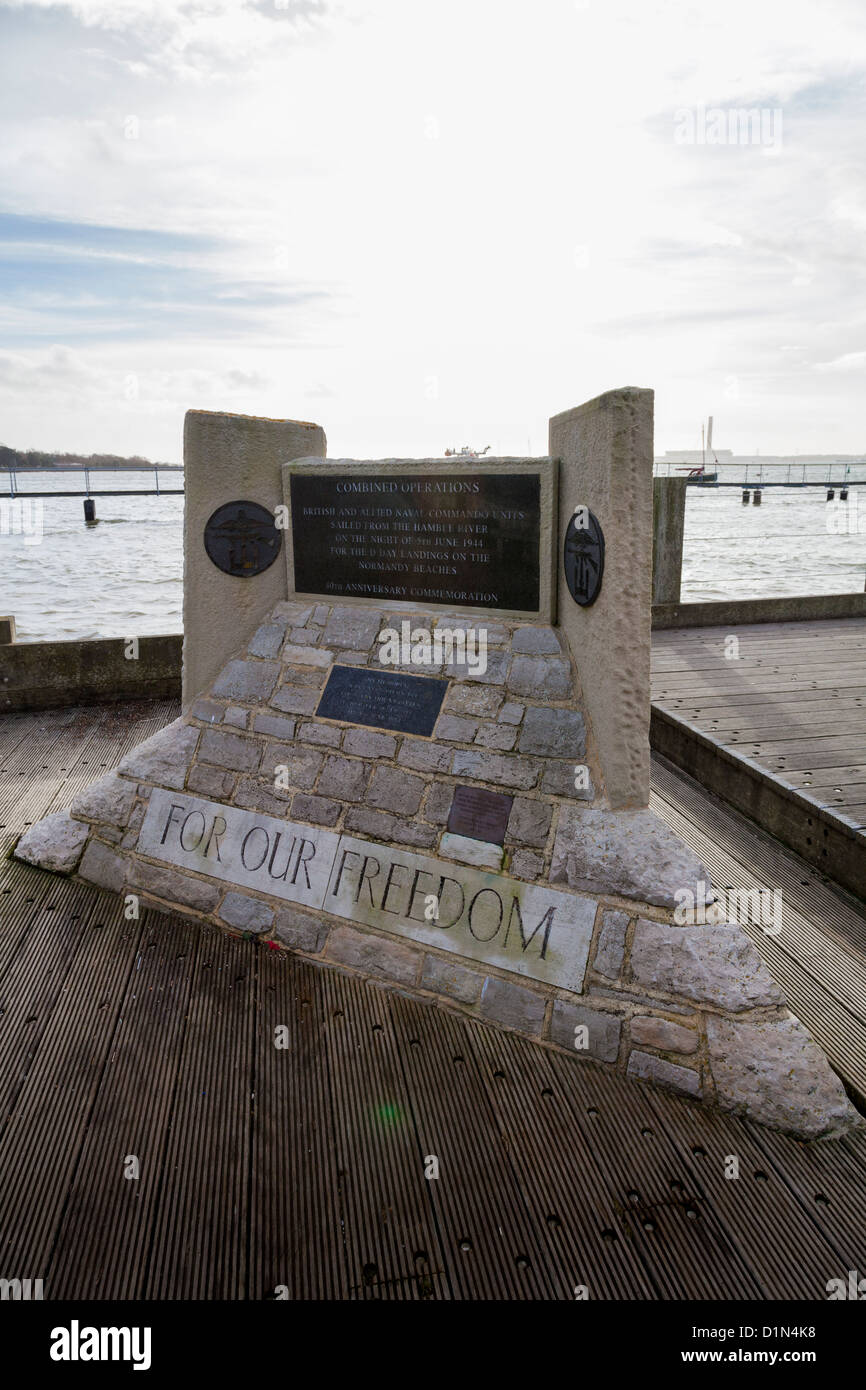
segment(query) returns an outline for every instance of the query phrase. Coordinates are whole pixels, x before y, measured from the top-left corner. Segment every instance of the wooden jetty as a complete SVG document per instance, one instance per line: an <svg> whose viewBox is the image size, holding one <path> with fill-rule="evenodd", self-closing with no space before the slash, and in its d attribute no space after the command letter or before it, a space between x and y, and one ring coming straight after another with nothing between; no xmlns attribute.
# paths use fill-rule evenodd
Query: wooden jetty
<svg viewBox="0 0 866 1390"><path fill-rule="evenodd" d="M595 1063L574 1061L531 1041L372 983L158 913L127 920L122 900L5 858L24 825L59 808L178 712L173 701L143 701L3 715L0 725L0 1227L5 1269L45 1279L45 1298L268 1299L284 1287L292 1299L572 1299L581 1284L593 1299L826 1299L828 1281L866 1267L866 1137L861 1133L808 1145L622 1079ZM753 832L676 774L660 765L656 774L656 808L705 852L715 846L723 874L756 869ZM865 1071L861 991L858 1037L843 1036L853 1003L815 952L801 966L806 992L822 981L837 991L836 1054L860 1094ZM281 1000L291 1043L281 1051L260 1023L262 1001L271 994ZM796 909L804 919L823 910L824 885L806 881ZM836 924L861 966L866 921ZM741 1160L737 1183L724 1176L730 1154ZM428 1156L439 1158L439 1179L424 1178ZM129 1155L139 1158L140 1177L123 1177ZM789 854L786 872L805 874Z"/></svg>
<svg viewBox="0 0 866 1390"><path fill-rule="evenodd" d="M813 865L860 898L866 898L866 618L835 618L654 631L652 659L652 744L655 749L698 780L704 788L724 798Z"/></svg>

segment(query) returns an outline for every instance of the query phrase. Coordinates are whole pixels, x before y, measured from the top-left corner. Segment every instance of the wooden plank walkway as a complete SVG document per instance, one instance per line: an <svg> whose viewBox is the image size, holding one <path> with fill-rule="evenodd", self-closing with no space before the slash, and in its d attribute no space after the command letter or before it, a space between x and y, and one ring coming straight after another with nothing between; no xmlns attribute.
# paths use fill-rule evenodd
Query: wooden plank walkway
<svg viewBox="0 0 866 1390"><path fill-rule="evenodd" d="M718 793L851 892L866 898L866 619L842 619L807 622L766 623L730 628L669 629L654 632L652 646L652 747L708 788Z"/></svg>
<svg viewBox="0 0 866 1390"><path fill-rule="evenodd" d="M294 1299L569 1299L582 1284L593 1299L825 1299L827 1281L866 1267L866 1139L861 1135L808 1146L613 1076L602 1065L578 1061L390 989L158 913L127 921L120 898L0 859L0 1278L44 1278L46 1298L269 1299L284 1289ZM0 830L6 854L25 823L59 806L177 711L166 702L11 716L0 721ZM740 1156L740 1180L724 1178L730 1154ZM279 1023L289 1025L289 1048L273 1046ZM424 1177L430 1158L438 1159L439 1177ZM124 1177L134 1156L140 1176Z"/></svg>
<svg viewBox="0 0 866 1390"><path fill-rule="evenodd" d="M782 985L793 1009L820 1044L862 1107L866 1110L866 908L824 880L823 876L731 809L708 797L696 783L656 756L653 761L651 806L705 863L717 890L735 890L740 894L734 914L748 932L774 978ZM756 891L779 894L778 934L768 935L760 923L759 898L750 902L745 895Z"/></svg>

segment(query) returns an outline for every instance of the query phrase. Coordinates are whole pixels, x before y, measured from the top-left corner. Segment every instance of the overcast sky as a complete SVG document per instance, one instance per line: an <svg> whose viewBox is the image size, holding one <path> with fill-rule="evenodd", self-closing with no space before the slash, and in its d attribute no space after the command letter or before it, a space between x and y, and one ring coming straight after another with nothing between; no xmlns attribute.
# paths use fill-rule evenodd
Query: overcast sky
<svg viewBox="0 0 866 1390"><path fill-rule="evenodd" d="M715 445L741 452L866 452L864 269L866 230L866 7L863 0L532 0L5 0L0 0L0 266L0 440L13 446L181 459L183 411L192 407L313 420L325 426L331 455L424 455L467 443L502 453L546 452L548 416L620 384L656 389L656 450L699 446L701 418L715 415ZM728 112L762 110L765 126L735 144Z"/></svg>

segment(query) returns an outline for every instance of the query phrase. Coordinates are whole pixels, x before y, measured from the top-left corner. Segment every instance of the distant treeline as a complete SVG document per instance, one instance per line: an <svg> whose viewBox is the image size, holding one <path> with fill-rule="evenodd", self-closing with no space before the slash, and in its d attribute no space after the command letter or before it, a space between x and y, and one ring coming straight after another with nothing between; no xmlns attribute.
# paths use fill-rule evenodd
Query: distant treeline
<svg viewBox="0 0 866 1390"><path fill-rule="evenodd" d="M0 469L12 469L20 471L77 469L150 470L154 468L180 470L183 465L163 463L157 464L141 456L125 457L107 454L92 454L88 456L68 453L53 453L31 450L23 451L0 445Z"/></svg>

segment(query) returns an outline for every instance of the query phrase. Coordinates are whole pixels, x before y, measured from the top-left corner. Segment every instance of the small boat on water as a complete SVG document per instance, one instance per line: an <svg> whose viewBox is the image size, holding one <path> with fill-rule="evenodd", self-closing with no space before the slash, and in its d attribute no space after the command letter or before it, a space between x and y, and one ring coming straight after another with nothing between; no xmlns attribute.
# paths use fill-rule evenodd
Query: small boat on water
<svg viewBox="0 0 866 1390"><path fill-rule="evenodd" d="M693 468L689 468L687 473L686 482L690 484L711 484L718 481L718 471L713 471L707 472L705 465L701 465ZM686 471L681 468L677 471Z"/></svg>
<svg viewBox="0 0 866 1390"><path fill-rule="evenodd" d="M706 461L706 453L708 449L712 455L712 443L713 417L709 416L705 437L704 427L702 423L702 444L701 449L702 461L699 466L684 465L676 470L687 472L686 482L690 484L703 484L708 485L715 484L718 480L718 470L707 472ZM718 459L713 454L713 462L717 465Z"/></svg>

